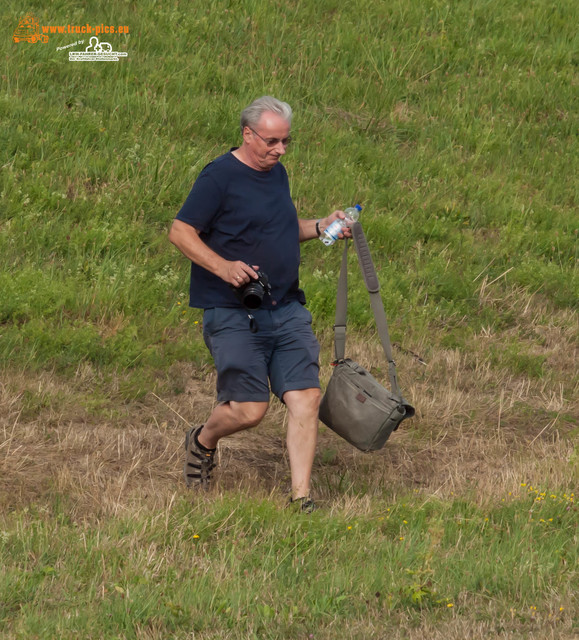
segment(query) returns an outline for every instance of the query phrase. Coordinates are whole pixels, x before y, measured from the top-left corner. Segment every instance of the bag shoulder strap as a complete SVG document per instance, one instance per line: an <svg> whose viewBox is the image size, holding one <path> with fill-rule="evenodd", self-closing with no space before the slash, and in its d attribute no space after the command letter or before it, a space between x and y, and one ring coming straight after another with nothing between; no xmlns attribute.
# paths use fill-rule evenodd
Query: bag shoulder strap
<svg viewBox="0 0 579 640"><path fill-rule="evenodd" d="M341 265L337 291L334 331L334 351L336 360L342 360L345 356L346 328L347 310L347 254L349 239L344 240L344 248Z"/></svg>
<svg viewBox="0 0 579 640"><path fill-rule="evenodd" d="M397 379L395 363L393 357L386 316L382 300L379 293L380 285L361 223L357 222L352 225L352 233L360 267L366 287L370 295L370 301L380 339L388 364L389 379L393 393L402 398ZM343 253L337 292L334 332L334 348L336 360L344 359L345 351L347 308L347 262L348 240L346 240Z"/></svg>

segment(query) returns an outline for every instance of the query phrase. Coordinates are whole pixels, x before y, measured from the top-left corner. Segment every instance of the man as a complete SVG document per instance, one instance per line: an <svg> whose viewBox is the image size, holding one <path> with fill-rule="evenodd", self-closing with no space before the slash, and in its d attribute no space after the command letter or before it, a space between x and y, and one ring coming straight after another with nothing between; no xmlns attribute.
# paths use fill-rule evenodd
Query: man
<svg viewBox="0 0 579 640"><path fill-rule="evenodd" d="M187 485L208 488L218 441L224 437L259 424L268 409L269 389L284 402L288 410L287 446L292 480L292 502L298 501L305 512L315 507L310 497L310 480L317 441L318 413L321 396L319 381L319 345L311 329L311 315L305 307L305 295L299 288L298 275L300 256L299 243L316 237L337 218L345 218L343 211L335 211L326 218L318 220L299 220L290 195L287 173L280 161L291 141L290 132L292 110L288 104L265 95L255 101L241 113L242 144L205 166L171 227L169 239L191 262L190 306L204 308L203 327L205 341L214 359L217 372L218 404L204 424L190 430L185 439L186 456L184 474ZM271 290L265 290L260 308L247 310L239 296L249 282L256 283L259 271L266 274Z"/></svg>

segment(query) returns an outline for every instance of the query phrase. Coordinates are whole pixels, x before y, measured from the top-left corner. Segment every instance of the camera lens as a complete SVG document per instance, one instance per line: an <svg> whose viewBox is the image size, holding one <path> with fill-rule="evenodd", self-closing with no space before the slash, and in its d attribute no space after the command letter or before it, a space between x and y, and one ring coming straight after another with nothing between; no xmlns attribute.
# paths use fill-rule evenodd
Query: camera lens
<svg viewBox="0 0 579 640"><path fill-rule="evenodd" d="M264 293L264 287L258 282L249 282L243 291L242 300L243 305L248 309L253 310L258 309L261 305Z"/></svg>

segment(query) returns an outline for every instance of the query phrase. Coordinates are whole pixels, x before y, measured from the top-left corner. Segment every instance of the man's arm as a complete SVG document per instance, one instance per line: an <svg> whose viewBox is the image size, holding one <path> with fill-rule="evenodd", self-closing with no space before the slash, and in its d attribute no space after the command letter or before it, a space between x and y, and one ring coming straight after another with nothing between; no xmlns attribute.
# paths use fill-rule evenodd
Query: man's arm
<svg viewBox="0 0 579 640"><path fill-rule="evenodd" d="M317 220L307 220L299 219L299 241L301 242L312 239L317 238L316 224ZM343 211L337 210L327 217L319 220L319 224L320 236L324 231L337 218L343 219L346 217ZM340 239L352 236L349 228L345 228L343 233L338 234Z"/></svg>
<svg viewBox="0 0 579 640"><path fill-rule="evenodd" d="M229 284L238 287L254 278L258 277L254 270L248 265L241 261L228 261L217 254L204 243L199 236L200 231L185 222L175 219L169 233L169 240L191 261L214 274Z"/></svg>

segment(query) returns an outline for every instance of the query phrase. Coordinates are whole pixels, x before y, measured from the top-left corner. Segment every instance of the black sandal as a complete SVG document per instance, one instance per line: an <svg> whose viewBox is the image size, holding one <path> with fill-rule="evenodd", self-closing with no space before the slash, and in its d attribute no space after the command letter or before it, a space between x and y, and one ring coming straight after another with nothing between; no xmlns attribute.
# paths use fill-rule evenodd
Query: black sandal
<svg viewBox="0 0 579 640"><path fill-rule="evenodd" d="M216 449L208 449L202 446L198 441L198 435L204 425L199 426L191 428L189 432L186 434L185 443L186 456L184 466L184 477L186 485L189 487L197 486L205 490L210 489L211 472L216 466L214 459Z"/></svg>

